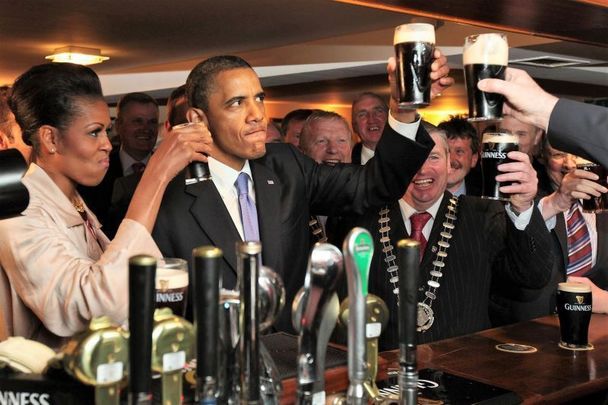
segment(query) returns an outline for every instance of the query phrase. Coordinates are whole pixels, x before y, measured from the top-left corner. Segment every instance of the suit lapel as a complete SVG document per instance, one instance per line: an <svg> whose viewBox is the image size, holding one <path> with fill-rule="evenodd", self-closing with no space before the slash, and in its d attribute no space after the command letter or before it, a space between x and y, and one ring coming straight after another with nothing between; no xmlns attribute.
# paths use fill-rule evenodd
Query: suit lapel
<svg viewBox="0 0 608 405"><path fill-rule="evenodd" d="M195 199L190 208L190 212L210 241L212 245L222 249L224 258L231 269L236 273L236 259L235 246L234 242L242 240L233 222L217 189L212 181L205 181L200 183L187 186L185 189L186 194L192 195Z"/></svg>
<svg viewBox="0 0 608 405"><path fill-rule="evenodd" d="M262 164L256 161L250 161L255 190L256 205L262 249L263 264L272 268L276 271L282 267L280 262L281 254L281 244L277 237L281 234L280 223L280 214L281 208L280 204L281 186L279 180L272 171Z"/></svg>
<svg viewBox="0 0 608 405"><path fill-rule="evenodd" d="M556 224L554 230L556 236L562 253L563 261L565 268L567 267L568 263L568 256L567 233L564 213L560 213L556 215Z"/></svg>

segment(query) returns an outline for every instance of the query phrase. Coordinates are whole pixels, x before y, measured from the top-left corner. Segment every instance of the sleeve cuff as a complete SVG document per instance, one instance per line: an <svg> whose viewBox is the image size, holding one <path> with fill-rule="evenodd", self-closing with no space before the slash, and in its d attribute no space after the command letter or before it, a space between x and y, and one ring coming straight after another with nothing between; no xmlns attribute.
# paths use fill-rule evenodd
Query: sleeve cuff
<svg viewBox="0 0 608 405"><path fill-rule="evenodd" d="M516 228L521 231L525 230L531 219L532 214L534 207L534 203L526 210L522 212L518 215L516 215L512 208L510 203L505 206L505 210L508 216Z"/></svg>
<svg viewBox="0 0 608 405"><path fill-rule="evenodd" d="M553 216L545 220L545 224L548 230L548 231L552 231L555 228L557 219L556 220L556 215ZM542 215L543 212L544 200L544 199L545 198L541 198L538 204L538 208Z"/></svg>
<svg viewBox="0 0 608 405"><path fill-rule="evenodd" d="M405 123L397 120L393 117L389 110L388 119L388 123L393 130L403 136L413 141L416 141L416 136L421 120L420 116L418 114L416 121L409 123Z"/></svg>

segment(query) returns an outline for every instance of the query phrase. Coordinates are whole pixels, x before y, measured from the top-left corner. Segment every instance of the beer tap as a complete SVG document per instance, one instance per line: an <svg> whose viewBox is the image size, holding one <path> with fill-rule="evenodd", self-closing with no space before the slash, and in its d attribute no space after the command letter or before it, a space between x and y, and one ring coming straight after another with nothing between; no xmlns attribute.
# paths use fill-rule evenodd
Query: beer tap
<svg viewBox="0 0 608 405"><path fill-rule="evenodd" d="M297 404L325 404L324 375L325 356L328 341L336 323L339 307L335 291L342 272L342 254L335 246L324 243L317 243L313 249L309 261L303 292L295 308L295 329L299 331L299 349L297 361L298 378L297 376Z"/></svg>
<svg viewBox="0 0 608 405"><path fill-rule="evenodd" d="M349 233L344 241L343 248L347 278L349 302L348 337L348 371L350 383L347 392L347 403L354 405L360 405L367 404L368 396L364 385L368 375L368 368L366 354L366 299L368 291L368 281L370 265L373 255L373 241L369 232L362 228L353 228Z"/></svg>
<svg viewBox="0 0 608 405"><path fill-rule="evenodd" d="M156 259L150 256L138 255L130 258L129 263L129 362L130 366L129 375L129 404L152 404L151 373L152 336L155 286Z"/></svg>
<svg viewBox="0 0 608 405"><path fill-rule="evenodd" d="M194 329L192 324L184 319L173 314L169 307L155 310L154 317L154 327L152 333L152 370L161 375L162 386L161 401L162 405L180 405L182 400L182 371L187 362L192 359L194 348Z"/></svg>
<svg viewBox="0 0 608 405"><path fill-rule="evenodd" d="M216 404L218 393L218 361L217 350L219 337L218 332L220 327L219 318L219 310L221 279L220 265L223 253L220 249L210 246L203 246L193 250L194 265L193 280L193 291L195 291L194 314L196 334L196 343L197 363L195 400L199 404L211 405Z"/></svg>
<svg viewBox="0 0 608 405"><path fill-rule="evenodd" d="M397 242L398 261L399 297L398 320L399 348L400 352L399 359L399 386L400 392L399 405L415 405L417 401L417 384L418 380L416 351L417 313L418 299L419 259L419 242L411 239L404 239Z"/></svg>
<svg viewBox="0 0 608 405"><path fill-rule="evenodd" d="M260 242L254 241L237 242L237 274L239 286L239 327L240 339L239 343L240 403L251 405L260 403L260 372L259 327L258 304L258 278L260 263L260 257L262 249Z"/></svg>

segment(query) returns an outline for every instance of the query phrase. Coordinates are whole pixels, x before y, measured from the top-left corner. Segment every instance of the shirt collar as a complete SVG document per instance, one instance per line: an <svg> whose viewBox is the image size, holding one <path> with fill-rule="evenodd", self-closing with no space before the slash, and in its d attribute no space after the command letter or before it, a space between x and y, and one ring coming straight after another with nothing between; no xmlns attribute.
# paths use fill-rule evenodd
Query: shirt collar
<svg viewBox="0 0 608 405"><path fill-rule="evenodd" d="M423 212L417 210L411 206L402 198L400 201L400 205L401 205L406 218L410 218L414 214L418 212ZM430 207L425 211L431 214L432 219L435 220L443 199L445 194L441 194L443 195Z"/></svg>
<svg viewBox="0 0 608 405"><path fill-rule="evenodd" d="M122 168L123 174L125 176L132 173L131 166L135 163L139 162L143 163L147 165L151 154L148 154L145 158L140 161L136 160L125 151L121 145L119 152L119 156Z"/></svg>
<svg viewBox="0 0 608 405"><path fill-rule="evenodd" d="M252 181L248 182L249 186L250 198L253 193L253 179L250 165L248 159L245 163L243 167L240 171L235 170L219 161L209 157L208 160L211 177L221 196L224 197L231 193L238 197L235 185L238 175L242 172L246 173Z"/></svg>
<svg viewBox="0 0 608 405"><path fill-rule="evenodd" d="M466 183L464 179L463 180L457 190L456 189L453 193L454 196L458 197L461 195L466 195Z"/></svg>
<svg viewBox="0 0 608 405"><path fill-rule="evenodd" d="M361 164L365 164L375 155L375 151L369 148L362 144L361 155Z"/></svg>

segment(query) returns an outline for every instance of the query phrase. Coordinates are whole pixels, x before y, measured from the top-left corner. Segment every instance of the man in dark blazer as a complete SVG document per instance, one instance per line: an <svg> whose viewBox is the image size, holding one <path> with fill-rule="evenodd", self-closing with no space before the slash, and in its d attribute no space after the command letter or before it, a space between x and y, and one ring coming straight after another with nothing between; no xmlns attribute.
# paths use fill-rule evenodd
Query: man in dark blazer
<svg viewBox="0 0 608 405"><path fill-rule="evenodd" d="M249 180L249 193L254 195L262 247L262 263L280 273L286 286L287 301L278 328L290 331L290 314L291 300L303 283L309 251L309 237L308 222L310 215L334 215L344 212L362 212L372 206L378 206L402 194L411 178L432 147L432 141L423 129L419 127L415 111L394 111L396 121L416 132L415 139L400 135L388 127L383 140L378 147L379 158L366 167L350 165L325 166L316 163L289 144L264 144L266 121L263 100L264 94L257 75L245 60L232 56L219 56L203 61L192 70L187 81L187 92L190 106L188 117L191 122L204 122L213 136L209 161L212 181L185 186L183 173L177 176L167 188L153 235L164 255L191 260L192 248L203 245L213 245L223 249L222 274L224 288L234 288L236 284L236 266L235 243L245 238L245 229L239 216L238 202L233 184L237 178L246 175ZM452 84L445 58L439 53L432 76L437 91ZM389 70L394 74L394 63Z"/></svg>
<svg viewBox="0 0 608 405"><path fill-rule="evenodd" d="M388 106L382 97L375 93L369 92L365 92L360 94L353 100L351 112L352 116L351 120L353 131L360 137L361 142L355 144L352 150L352 157L351 159L353 164L364 164L373 157L376 146L380 139L387 121L388 115Z"/></svg>
<svg viewBox="0 0 608 405"><path fill-rule="evenodd" d="M423 343L475 332L490 327L488 312L491 280L499 274L512 286L541 287L546 283L551 269L550 237L539 211L532 203L536 190L536 178L527 156L520 152L512 152L509 156L518 162L510 166L504 165L500 180L519 179L519 183L502 189L511 193L511 199L506 207L500 202L467 196L455 197L446 190L449 166L448 147L444 132L435 128L430 130L435 146L425 163L413 179L402 200L379 210L371 211L358 224L369 229L375 240L374 256L369 281L369 291L386 301L390 312L389 324L380 339L380 350L395 349L398 344L397 311L397 297L394 292L400 282L396 277L396 268L389 274L388 267L395 264L392 249L400 239L416 235L415 215L429 213L429 219L420 231L428 242L422 256L420 269L418 326L418 342Z"/></svg>

